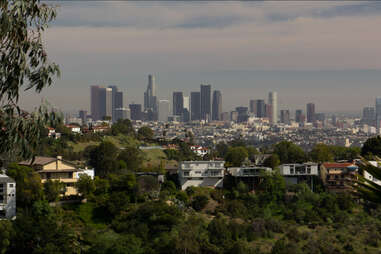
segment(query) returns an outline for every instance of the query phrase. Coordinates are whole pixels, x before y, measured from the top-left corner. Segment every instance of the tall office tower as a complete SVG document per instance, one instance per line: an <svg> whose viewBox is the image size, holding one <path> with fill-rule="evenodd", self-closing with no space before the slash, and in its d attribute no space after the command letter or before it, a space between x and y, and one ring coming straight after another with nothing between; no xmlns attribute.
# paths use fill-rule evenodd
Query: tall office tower
<svg viewBox="0 0 381 254"><path fill-rule="evenodd" d="M314 123L315 121L315 104L313 103L308 103L307 106L307 122L310 123Z"/></svg>
<svg viewBox="0 0 381 254"><path fill-rule="evenodd" d="M79 118L81 119L82 123L82 125L86 125L87 123L87 111L85 110L80 110L79 113Z"/></svg>
<svg viewBox="0 0 381 254"><path fill-rule="evenodd" d="M275 124L278 122L278 115L277 98L277 93L275 92L270 92L269 95L268 100L268 104L271 105L271 114L270 123Z"/></svg>
<svg viewBox="0 0 381 254"><path fill-rule="evenodd" d="M230 116L231 121L236 122L237 122L238 118L238 112L236 111L231 111Z"/></svg>
<svg viewBox="0 0 381 254"><path fill-rule="evenodd" d="M130 116L131 120L142 120L142 105L140 104L131 104L129 105L130 111Z"/></svg>
<svg viewBox="0 0 381 254"><path fill-rule="evenodd" d="M376 100L376 126L378 131L380 131L381 127L381 97L377 97Z"/></svg>
<svg viewBox="0 0 381 254"><path fill-rule="evenodd" d="M303 118L305 118L303 112L303 110L299 109L295 111L295 121L298 123L303 123L305 119Z"/></svg>
<svg viewBox="0 0 381 254"><path fill-rule="evenodd" d="M124 108L123 96L123 92L121 91L117 91L115 97L115 101L114 106L115 104L115 109L122 108Z"/></svg>
<svg viewBox="0 0 381 254"><path fill-rule="evenodd" d="M247 122L248 118L248 108L246 107L236 107L236 111L238 114L237 118L237 122L241 123L242 122Z"/></svg>
<svg viewBox="0 0 381 254"><path fill-rule="evenodd" d="M272 122L272 116L273 112L272 109L272 105L268 104L266 104L265 107L265 115L269 120L271 124Z"/></svg>
<svg viewBox="0 0 381 254"><path fill-rule="evenodd" d="M196 120L200 120L201 118L201 93L199 92L191 92L190 96L191 98L191 118L192 121Z"/></svg>
<svg viewBox="0 0 381 254"><path fill-rule="evenodd" d="M336 126L337 122L337 120L336 115L332 115L332 125L335 126Z"/></svg>
<svg viewBox="0 0 381 254"><path fill-rule="evenodd" d="M112 105L112 120L114 121L115 116L116 102L116 95L118 91L118 90L117 86L113 85L114 86L109 86L107 87L111 89Z"/></svg>
<svg viewBox="0 0 381 254"><path fill-rule="evenodd" d="M184 104L183 96L183 92L173 92L173 115L181 116L183 114Z"/></svg>
<svg viewBox="0 0 381 254"><path fill-rule="evenodd" d="M262 118L266 117L266 105L264 100L257 100L257 111L256 116L260 118Z"/></svg>
<svg viewBox="0 0 381 254"><path fill-rule="evenodd" d="M221 120L222 106L222 95L220 91L219 90L215 90L213 93L213 97L212 112L212 120L217 121Z"/></svg>
<svg viewBox="0 0 381 254"><path fill-rule="evenodd" d="M99 92L100 86L92 86L90 87L91 97L91 116L94 121L99 120L101 119L100 115L99 106Z"/></svg>
<svg viewBox="0 0 381 254"><path fill-rule="evenodd" d="M167 122L170 114L170 104L169 100L159 100L158 109L158 120L162 122Z"/></svg>
<svg viewBox="0 0 381 254"><path fill-rule="evenodd" d="M288 110L281 110L280 113L281 119L281 123L288 124L290 124L290 111Z"/></svg>
<svg viewBox="0 0 381 254"><path fill-rule="evenodd" d="M374 107L365 107L363 110L362 122L369 125L374 126L376 116L375 109Z"/></svg>
<svg viewBox="0 0 381 254"><path fill-rule="evenodd" d="M99 91L99 105L100 119L102 120L108 117L111 118L112 118L112 89L110 88L100 88Z"/></svg>
<svg viewBox="0 0 381 254"><path fill-rule="evenodd" d="M201 98L201 120L210 120L211 114L211 85L205 85L201 84L200 86Z"/></svg>
<svg viewBox="0 0 381 254"><path fill-rule="evenodd" d="M156 93L157 89L155 81L155 77L152 75L148 75L148 84L146 92L144 94L144 110L147 114L148 116L148 120L157 120L158 108L158 103Z"/></svg>
<svg viewBox="0 0 381 254"><path fill-rule="evenodd" d="M190 97L188 96L184 96L183 99L184 109L187 109L190 113Z"/></svg>
<svg viewBox="0 0 381 254"><path fill-rule="evenodd" d="M250 113L251 113L256 115L257 113L257 100L251 100L249 101Z"/></svg>
<svg viewBox="0 0 381 254"><path fill-rule="evenodd" d="M128 119L129 117L129 111L131 110L124 108L116 108L114 111L114 115L115 119L113 119L116 123L119 119L120 120Z"/></svg>

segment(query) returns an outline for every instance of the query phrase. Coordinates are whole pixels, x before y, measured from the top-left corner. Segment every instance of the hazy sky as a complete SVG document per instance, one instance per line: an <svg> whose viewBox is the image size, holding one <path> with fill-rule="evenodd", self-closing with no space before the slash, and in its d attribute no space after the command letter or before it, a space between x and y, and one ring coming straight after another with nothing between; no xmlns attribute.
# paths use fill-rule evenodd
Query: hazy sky
<svg viewBox="0 0 381 254"><path fill-rule="evenodd" d="M350 111L359 112L363 106L373 105L376 96L381 96L381 1L370 2L286 1L257 2L219 1L210 2L184 1L169 1L165 2L151 1L50 1L46 3L58 5L58 16L44 36L50 59L60 65L63 77L37 97L31 92L25 93L21 99L22 105L29 109L39 104L42 97L52 104L66 111L90 108L89 85L118 85L127 95L127 103L143 103L143 93L147 85L147 74L155 74L159 92L159 98L170 99L173 91L184 91L186 95L191 91L199 90L200 83L211 83L213 89L222 90L223 110L231 110L236 106L247 106L249 99L266 99L269 91L274 90L278 92L280 108L304 109L307 102L315 102L317 111Z"/></svg>

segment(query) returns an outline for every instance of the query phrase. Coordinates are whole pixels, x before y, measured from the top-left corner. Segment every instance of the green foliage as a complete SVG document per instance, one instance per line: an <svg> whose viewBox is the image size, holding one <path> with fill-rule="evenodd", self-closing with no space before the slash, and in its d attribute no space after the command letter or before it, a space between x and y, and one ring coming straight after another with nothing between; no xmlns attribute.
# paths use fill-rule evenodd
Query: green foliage
<svg viewBox="0 0 381 254"><path fill-rule="evenodd" d="M288 141L282 141L275 145L274 149L274 153L278 155L281 164L290 163L301 163L305 161L306 155L302 149L298 146Z"/></svg>
<svg viewBox="0 0 381 254"><path fill-rule="evenodd" d="M135 147L127 147L121 151L117 159L122 161L125 162L126 166L126 169L133 171L137 171L141 170L143 161L144 159L143 154L141 150Z"/></svg>
<svg viewBox="0 0 381 254"><path fill-rule="evenodd" d="M135 136L135 131L132 124L130 120L126 119L121 120L121 119L112 125L111 130L112 135L116 136L119 134L121 134L129 136Z"/></svg>
<svg viewBox="0 0 381 254"><path fill-rule="evenodd" d="M13 230L11 222L6 220L0 220L0 254L5 254L7 251L11 243L11 241L14 236L14 230Z"/></svg>
<svg viewBox="0 0 381 254"><path fill-rule="evenodd" d="M273 169L276 169L280 164L280 160L278 155L276 154L272 154L272 155L265 159L264 164L265 167L269 167Z"/></svg>
<svg viewBox="0 0 381 254"><path fill-rule="evenodd" d="M356 158L360 155L360 148L355 147L351 147L331 146L323 144L316 144L312 150L309 155L312 160L312 161L320 163L326 162L330 162L338 160L352 160Z"/></svg>
<svg viewBox="0 0 381 254"><path fill-rule="evenodd" d="M118 234L112 231L104 233L100 234L99 233L93 241L93 246L85 253L98 254L143 254L144 250L141 239L138 238L131 234L125 235Z"/></svg>
<svg viewBox="0 0 381 254"><path fill-rule="evenodd" d="M10 251L12 253L79 253L79 244L75 235L68 225L64 223L63 218L45 201L39 201L34 203L30 210L30 215L26 212L19 214L17 219L14 224L14 229L16 233L11 244Z"/></svg>
<svg viewBox="0 0 381 254"><path fill-rule="evenodd" d="M118 149L113 143L107 141L103 141L99 146L90 151L90 155L89 164L93 166L95 170L95 173L97 176L104 177L111 173L117 172L119 170L118 165L117 159L119 150Z"/></svg>
<svg viewBox="0 0 381 254"><path fill-rule="evenodd" d="M24 166L20 166L14 163L8 165L7 175L12 178L16 181L16 199L18 207L27 207L32 205L36 201L44 199L43 187L41 183L41 179L38 173L31 168Z"/></svg>
<svg viewBox="0 0 381 254"><path fill-rule="evenodd" d="M364 156L369 156L373 155L377 156L381 156L381 136L376 136L378 137L369 138L364 144L361 150L361 155Z"/></svg>
<svg viewBox="0 0 381 254"><path fill-rule="evenodd" d="M86 198L90 195L91 195L95 192L96 188L95 182L92 180L90 176L85 174L81 174L78 180L75 185L75 188L76 186L78 192L85 198Z"/></svg>
<svg viewBox="0 0 381 254"><path fill-rule="evenodd" d="M334 155L329 148L330 147L324 144L316 144L310 153L310 158L311 156L312 161L320 163L327 162L332 162L334 159Z"/></svg>
<svg viewBox="0 0 381 254"><path fill-rule="evenodd" d="M65 193L65 188L64 184L56 180L47 180L43 185L45 195L46 199L50 202L53 202L58 200L60 195Z"/></svg>
<svg viewBox="0 0 381 254"><path fill-rule="evenodd" d="M230 166L236 167L240 167L241 165L248 156L248 153L245 147L238 146L236 147L229 148L229 150L226 155L225 160L227 165Z"/></svg>
<svg viewBox="0 0 381 254"><path fill-rule="evenodd" d="M196 211L200 211L205 208L208 203L208 197L204 195L198 195L194 197L193 196L192 206Z"/></svg>
<svg viewBox="0 0 381 254"><path fill-rule="evenodd" d="M43 128L47 124L55 124L59 119L57 112L51 112L45 107L41 107L36 111L30 114L22 110L17 105L19 97L20 89L28 90L33 88L38 94L45 86L50 86L53 82L54 77L59 76L60 73L57 65L49 62L42 38L42 33L46 29L49 22L55 19L56 15L55 9L44 3L44 5L37 0L25 1L21 0L9 1L2 0L0 3L0 42L1 59L0 70L0 99L2 102L0 109L0 123L2 127L0 133L0 153L4 159L14 159L15 156L20 156L26 158L31 158L35 150L37 149Z"/></svg>
<svg viewBox="0 0 381 254"><path fill-rule="evenodd" d="M145 126L141 127L138 131L138 139L141 140L149 141L153 139L154 135L154 134L151 128L147 127L148 126Z"/></svg>
<svg viewBox="0 0 381 254"><path fill-rule="evenodd" d="M224 158L225 158L229 150L229 147L226 143L222 142L221 142L216 145L216 150L219 157Z"/></svg>

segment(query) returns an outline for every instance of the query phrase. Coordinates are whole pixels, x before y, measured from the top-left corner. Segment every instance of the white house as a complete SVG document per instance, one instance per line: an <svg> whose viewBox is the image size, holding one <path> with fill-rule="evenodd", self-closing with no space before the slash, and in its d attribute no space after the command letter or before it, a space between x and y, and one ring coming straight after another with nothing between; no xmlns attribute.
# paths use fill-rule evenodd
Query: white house
<svg viewBox="0 0 381 254"><path fill-rule="evenodd" d="M16 182L11 178L6 175L2 174L0 174L0 219L11 219L15 218L16 214Z"/></svg>
<svg viewBox="0 0 381 254"><path fill-rule="evenodd" d="M273 169L266 167L253 166L249 166L247 167L232 167L227 169L227 173L232 177L235 184L242 182L246 184L250 191L255 190L263 178L263 174L266 173L271 173Z"/></svg>
<svg viewBox="0 0 381 254"><path fill-rule="evenodd" d="M199 146L193 145L195 146L191 146L190 149L199 156L203 157L204 156L209 153L209 149L201 146Z"/></svg>
<svg viewBox="0 0 381 254"><path fill-rule="evenodd" d="M304 163L302 164L284 164L279 167L280 169L280 174L284 177L287 184L297 184L302 182L306 182L306 183L311 185L311 188L313 188L313 177L319 175L318 166L318 164L314 163Z"/></svg>
<svg viewBox="0 0 381 254"><path fill-rule="evenodd" d="M181 185L181 189L184 190L188 187L192 186L201 187L223 187L224 167L225 161L184 161L179 164L178 172L179 180Z"/></svg>

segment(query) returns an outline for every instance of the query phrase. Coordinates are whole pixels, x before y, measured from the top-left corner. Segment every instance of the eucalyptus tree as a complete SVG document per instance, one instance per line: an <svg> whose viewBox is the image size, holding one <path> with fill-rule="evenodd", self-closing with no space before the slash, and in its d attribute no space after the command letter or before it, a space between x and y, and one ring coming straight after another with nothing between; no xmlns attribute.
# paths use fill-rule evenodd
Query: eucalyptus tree
<svg viewBox="0 0 381 254"><path fill-rule="evenodd" d="M59 114L49 109L46 105L41 106L33 112L27 112L19 107L19 101L21 90L33 90L38 94L46 87L52 85L55 79L60 76L60 71L58 65L53 62L49 61L42 37L43 32L47 29L49 23L55 19L57 13L55 7L41 2L38 0L0 0L0 128L0 149L1 159L20 157L27 158L33 157L33 151L38 147L43 128L47 125L54 125L61 120Z"/></svg>

